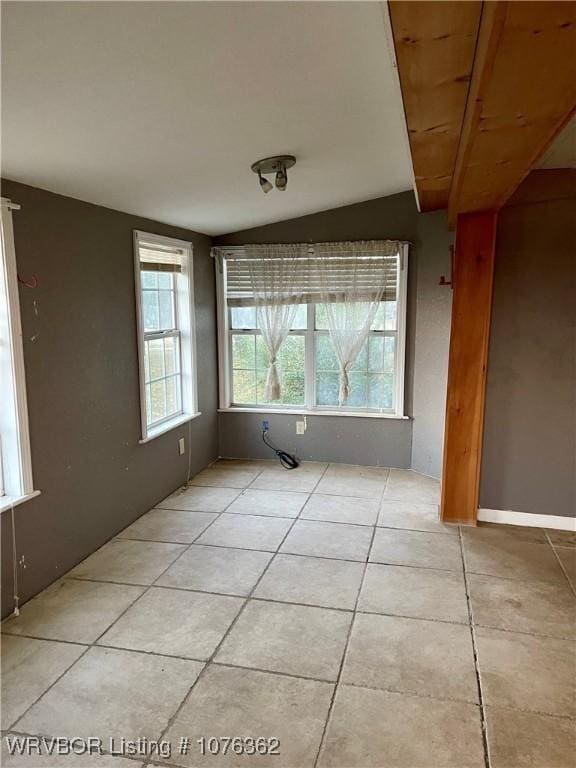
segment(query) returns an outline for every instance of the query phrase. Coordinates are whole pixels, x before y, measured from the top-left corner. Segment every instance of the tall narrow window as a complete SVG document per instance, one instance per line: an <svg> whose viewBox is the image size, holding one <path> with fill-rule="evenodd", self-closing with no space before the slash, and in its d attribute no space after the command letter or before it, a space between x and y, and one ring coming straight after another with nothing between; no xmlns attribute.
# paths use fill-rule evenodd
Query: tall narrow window
<svg viewBox="0 0 576 768"><path fill-rule="evenodd" d="M0 510L10 507L38 493L33 490L24 363L16 261L12 219L12 210L20 207L3 197L1 203L0 321Z"/></svg>
<svg viewBox="0 0 576 768"><path fill-rule="evenodd" d="M138 231L134 233L138 314L142 434L142 440L146 441L192 418L197 415L192 268L192 248L190 243Z"/></svg>

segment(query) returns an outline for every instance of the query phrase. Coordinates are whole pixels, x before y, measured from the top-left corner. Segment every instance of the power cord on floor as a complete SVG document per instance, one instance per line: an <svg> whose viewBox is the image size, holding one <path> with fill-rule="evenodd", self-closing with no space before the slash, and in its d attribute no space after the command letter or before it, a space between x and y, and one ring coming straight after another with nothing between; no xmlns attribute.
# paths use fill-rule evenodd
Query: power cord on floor
<svg viewBox="0 0 576 768"><path fill-rule="evenodd" d="M274 451L279 460L282 467L287 470L295 469L299 466L300 462L295 456L277 448L268 441L266 435L267 437L268 427L263 427L262 432L262 440L267 447Z"/></svg>

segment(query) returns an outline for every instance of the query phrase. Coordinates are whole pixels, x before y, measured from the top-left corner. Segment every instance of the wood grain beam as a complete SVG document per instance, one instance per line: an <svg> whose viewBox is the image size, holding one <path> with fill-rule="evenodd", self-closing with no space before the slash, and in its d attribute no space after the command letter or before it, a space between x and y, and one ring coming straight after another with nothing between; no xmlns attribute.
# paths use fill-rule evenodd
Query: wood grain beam
<svg viewBox="0 0 576 768"><path fill-rule="evenodd" d="M478 40L469 92L448 204L449 219L453 224L460 212L498 209L505 203L531 169L536 161L574 113L576 102L576 2L545 2L506 2L498 0L483 3Z"/></svg>
<svg viewBox="0 0 576 768"><path fill-rule="evenodd" d="M440 515L442 522L476 524L483 428L486 373L491 311L497 212L491 211L458 215L453 275L453 300L449 358Z"/></svg>
<svg viewBox="0 0 576 768"><path fill-rule="evenodd" d="M473 62L482 2L410 2L391 0L389 4L391 22L420 210L425 211L447 207L449 192L456 159Z"/></svg>

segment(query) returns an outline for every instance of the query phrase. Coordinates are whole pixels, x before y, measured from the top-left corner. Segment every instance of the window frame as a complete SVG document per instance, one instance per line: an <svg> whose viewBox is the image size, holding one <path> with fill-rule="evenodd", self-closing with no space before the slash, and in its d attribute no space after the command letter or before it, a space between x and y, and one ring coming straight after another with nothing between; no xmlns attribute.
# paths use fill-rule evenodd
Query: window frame
<svg viewBox="0 0 576 768"><path fill-rule="evenodd" d="M9 509L39 494L34 488L33 479L22 333L16 258L12 217L12 210L20 210L20 206L5 198L0 198L2 239L0 262L0 337L7 340L7 344L0 344L0 400L2 404L0 411L0 505L0 512Z"/></svg>
<svg viewBox="0 0 576 768"><path fill-rule="evenodd" d="M136 310L139 376L141 427L141 445L201 415L198 408L197 365L193 266L193 247L192 243L174 238L134 229L133 234ZM174 311L176 328L166 331L146 332L144 327L140 254L139 249L141 244L158 245L177 248L185 251L181 272L173 273L175 282L174 297ZM180 392L181 408L179 412L149 426L147 418L145 365L145 345L147 337L164 339L170 336L177 336L179 340L180 374Z"/></svg>
<svg viewBox="0 0 576 768"><path fill-rule="evenodd" d="M254 333L254 329L231 329L230 314L226 299L226 255L241 252L243 247L220 247L221 257L217 257L216 282L218 325L219 395L220 411L233 412L250 412L363 417L376 418L407 419L404 411L407 299L408 269L408 243L400 245L397 303L397 326L395 331L370 331L370 335L396 335L396 345L394 409L386 410L337 406L316 405L316 366L315 355L317 334L328 334L327 330L315 330L315 304L307 304L307 329L294 329L289 335L303 335L305 339L305 405L275 405L271 404L235 405L232 400L232 334Z"/></svg>

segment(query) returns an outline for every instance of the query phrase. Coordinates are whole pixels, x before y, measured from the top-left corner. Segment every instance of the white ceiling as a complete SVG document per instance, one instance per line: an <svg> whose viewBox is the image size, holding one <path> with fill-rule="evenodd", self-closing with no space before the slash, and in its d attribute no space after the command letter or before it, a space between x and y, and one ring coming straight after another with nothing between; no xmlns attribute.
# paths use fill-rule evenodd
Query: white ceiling
<svg viewBox="0 0 576 768"><path fill-rule="evenodd" d="M545 168L549 169L558 168L576 168L576 118L573 118L565 127L548 148L537 165L538 168Z"/></svg>
<svg viewBox="0 0 576 768"><path fill-rule="evenodd" d="M211 234L224 233L411 189L411 169L400 96L389 52L382 5L375 2L318 2L38 3L2 3L2 173L9 178L77 198ZM249 165L258 158L288 152L298 157L285 192L262 193Z"/></svg>

